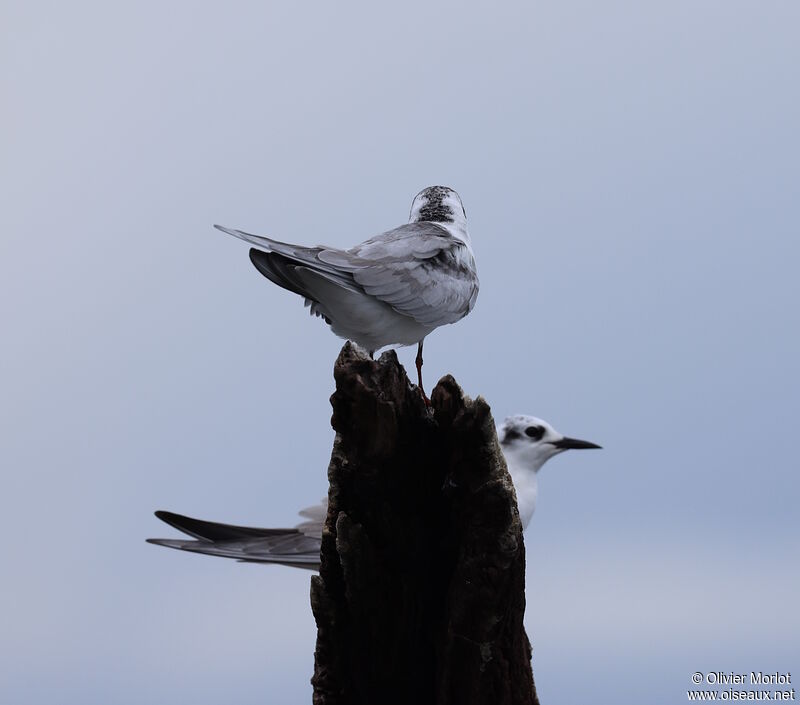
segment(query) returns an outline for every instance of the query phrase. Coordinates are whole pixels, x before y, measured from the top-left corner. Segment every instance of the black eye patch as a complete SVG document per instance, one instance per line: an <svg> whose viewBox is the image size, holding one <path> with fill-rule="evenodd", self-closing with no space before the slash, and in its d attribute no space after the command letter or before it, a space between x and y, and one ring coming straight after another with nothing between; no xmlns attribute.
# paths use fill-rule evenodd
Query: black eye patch
<svg viewBox="0 0 800 705"><path fill-rule="evenodd" d="M542 426L530 426L525 429L525 434L535 440L539 440L543 437L545 430Z"/></svg>
<svg viewBox="0 0 800 705"><path fill-rule="evenodd" d="M521 438L521 434L516 430L512 428L507 429L502 440L502 443L507 443L513 440Z"/></svg>

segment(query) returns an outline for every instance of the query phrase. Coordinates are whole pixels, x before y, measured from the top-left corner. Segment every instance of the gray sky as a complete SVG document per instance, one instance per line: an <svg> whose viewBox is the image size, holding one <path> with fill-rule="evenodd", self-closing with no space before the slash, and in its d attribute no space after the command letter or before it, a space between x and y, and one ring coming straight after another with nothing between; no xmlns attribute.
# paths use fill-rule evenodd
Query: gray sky
<svg viewBox="0 0 800 705"><path fill-rule="evenodd" d="M528 629L534 645L534 670L543 703L568 705L605 692L617 703L680 702L694 671L800 670L798 467L799 378L800 86L799 4L720 1L646 3L541 2L488 6L407 2L397 6L266 3L5 3L0 11L0 87L2 91L0 289L2 403L0 525L7 538L0 587L0 700L18 703L309 703L315 633L305 573L179 554L144 544L144 537L172 535L151 514L157 507L240 524L285 525L326 492L332 366L341 343L292 296L267 283L249 264L246 245L211 229L215 222L287 240L347 246L405 221L414 193L436 182L457 188L465 204L483 289L469 318L431 335L426 344L426 380L452 372L470 395L484 394L498 419L515 412L540 415L568 434L597 441L604 451L562 455L542 471L538 512L528 533Z"/></svg>

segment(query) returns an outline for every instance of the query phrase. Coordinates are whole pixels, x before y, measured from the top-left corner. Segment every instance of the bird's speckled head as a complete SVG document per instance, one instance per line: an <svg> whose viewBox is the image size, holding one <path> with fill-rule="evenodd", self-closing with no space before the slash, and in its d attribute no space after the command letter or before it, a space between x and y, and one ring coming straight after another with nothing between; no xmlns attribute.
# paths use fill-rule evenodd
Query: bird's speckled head
<svg viewBox="0 0 800 705"><path fill-rule="evenodd" d="M410 213L409 222L430 222L459 225L466 228L466 217L464 208L458 193L449 187L441 186L431 186L422 190L413 200Z"/></svg>
<svg viewBox="0 0 800 705"><path fill-rule="evenodd" d="M498 429L498 438L507 460L511 457L522 467L528 470L538 471L545 462L555 455L569 449L578 449L601 448L592 442L567 437L558 432L546 421L532 416L518 415L506 418Z"/></svg>

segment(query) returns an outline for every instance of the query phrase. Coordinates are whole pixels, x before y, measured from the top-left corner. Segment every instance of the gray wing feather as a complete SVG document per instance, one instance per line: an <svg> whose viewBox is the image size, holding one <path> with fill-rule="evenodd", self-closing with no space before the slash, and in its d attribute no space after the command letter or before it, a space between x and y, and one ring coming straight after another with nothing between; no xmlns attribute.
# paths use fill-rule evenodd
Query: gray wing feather
<svg viewBox="0 0 800 705"><path fill-rule="evenodd" d="M321 540L323 528L327 517L328 501L325 497L319 504L303 509L298 514L307 520L294 527L307 536Z"/></svg>
<svg viewBox="0 0 800 705"><path fill-rule="evenodd" d="M400 313L410 316L420 323L428 325L439 325L456 322L470 311L477 295L478 281L472 256L464 244L435 223L420 222L407 224L358 245L345 253L350 258L349 265L340 260L337 264L352 271L354 279L369 294L383 301Z"/></svg>
<svg viewBox="0 0 800 705"><path fill-rule="evenodd" d="M343 288L375 297L392 307L397 312L410 317L422 324L436 326L455 322L467 314L473 306L478 293L478 282L471 254L462 242L434 223L420 222L407 224L372 238L348 250L326 247L302 247L218 226L215 227L281 257L273 258L262 268L253 260L257 267L275 283L311 299L303 282L292 270L302 266ZM266 272L270 269L277 269L275 278Z"/></svg>
<svg viewBox="0 0 800 705"><path fill-rule="evenodd" d="M309 298L303 284L294 274L294 269L300 266L304 266L337 285L361 294L361 289L356 285L348 272L344 272L333 266L328 265L317 256L325 248L317 247L305 247L286 243L228 228L215 224L217 229L257 246L265 255L273 255L259 258L251 252L251 259L260 272L280 286ZM277 269L279 273L274 279L268 270ZM258 259L264 263L264 267L260 266Z"/></svg>
<svg viewBox="0 0 800 705"><path fill-rule="evenodd" d="M196 540L176 539L148 539L149 543L186 551L229 558L247 562L274 563L318 570L323 520L319 521L318 514L294 528L279 529L244 527L200 520L169 512L158 511L156 516Z"/></svg>

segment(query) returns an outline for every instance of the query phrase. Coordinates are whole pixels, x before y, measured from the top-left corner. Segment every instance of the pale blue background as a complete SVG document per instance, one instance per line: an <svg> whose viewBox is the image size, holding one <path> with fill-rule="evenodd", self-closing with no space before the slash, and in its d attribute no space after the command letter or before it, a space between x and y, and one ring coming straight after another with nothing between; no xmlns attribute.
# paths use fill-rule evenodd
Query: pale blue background
<svg viewBox="0 0 800 705"><path fill-rule="evenodd" d="M219 520L268 525L293 524L296 510L324 496L330 444L331 367L341 343L292 296L269 285L249 264L246 245L211 229L214 222L296 241L347 246L404 221L415 192L442 182L459 190L466 207L483 286L475 311L461 323L435 332L425 345L428 381L452 371L470 395L484 394L498 417L520 412L541 415L566 433L603 443L604 451L566 454L543 471L539 507L528 535L528 629L534 644L534 673L545 705L600 701L631 704L684 702L692 671L800 671L798 413L800 202L800 3L789 1L585 2L403 4L4 2L0 11L0 194L1 446L0 700L4 703L308 703L315 629L308 603L308 574L170 552L143 543L146 537L174 535L151 515L164 508Z"/></svg>

